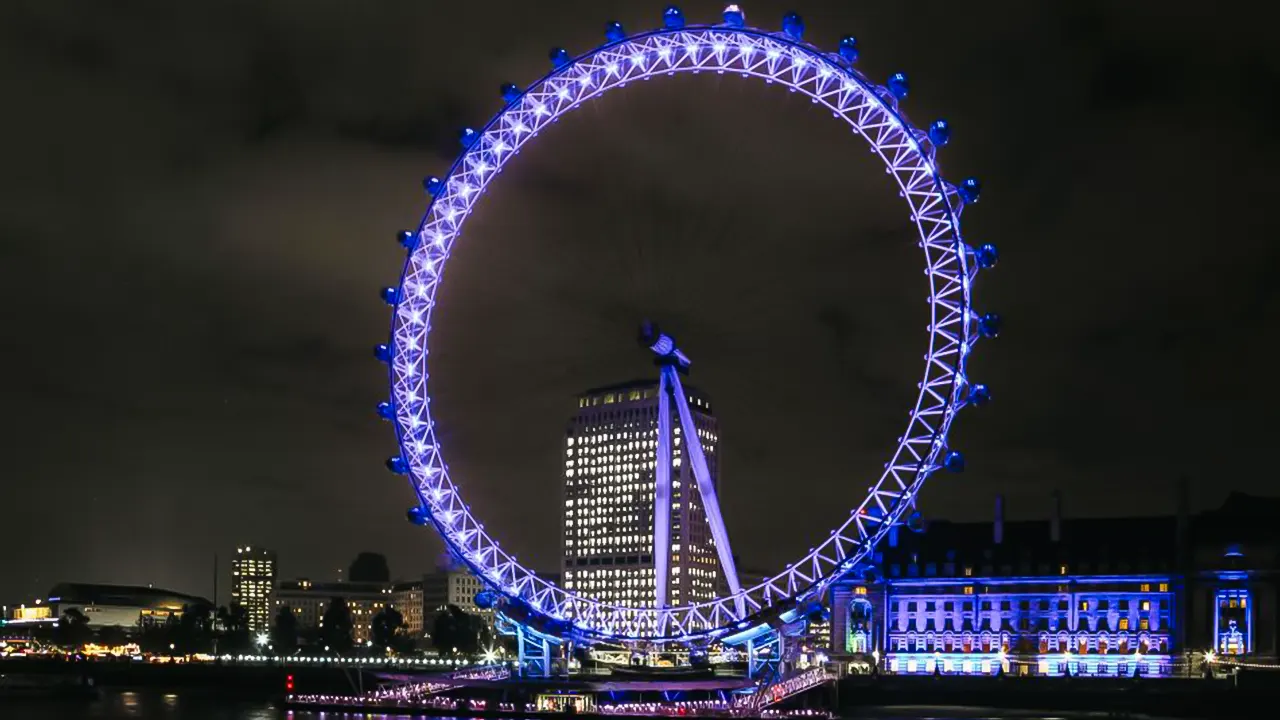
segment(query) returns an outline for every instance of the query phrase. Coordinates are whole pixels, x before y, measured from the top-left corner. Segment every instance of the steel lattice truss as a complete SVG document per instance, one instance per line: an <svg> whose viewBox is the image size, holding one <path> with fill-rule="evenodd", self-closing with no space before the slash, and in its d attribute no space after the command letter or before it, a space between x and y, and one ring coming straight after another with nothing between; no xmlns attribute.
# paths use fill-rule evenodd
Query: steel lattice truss
<svg viewBox="0 0 1280 720"><path fill-rule="evenodd" d="M966 399L965 363L976 339L978 320L970 306L970 284L977 271L973 250L963 243L960 232L961 192L940 177L928 134L909 125L890 90L870 82L838 54L825 53L790 36L724 25L671 28L617 40L575 59L562 58L558 67L524 92L508 92L506 107L479 131L463 133L464 151L444 179L429 186L434 198L416 234L404 237L411 250L398 288L390 299L395 304L390 355L393 415L402 453L399 469L410 476L427 518L472 570L499 592L582 638L686 641L718 637L747 626L751 616L812 598L863 561L892 525L901 521L927 477L939 468L949 426ZM921 242L930 290L929 336L918 398L906 428L882 475L870 486L867 497L826 540L780 574L733 597L665 610L611 606L567 591L541 579L520 564L471 513L449 473L432 417L428 389L428 339L435 302L447 259L478 199L514 156L558 118L607 91L656 76L698 72L736 73L804 93L866 140L900 188Z"/></svg>

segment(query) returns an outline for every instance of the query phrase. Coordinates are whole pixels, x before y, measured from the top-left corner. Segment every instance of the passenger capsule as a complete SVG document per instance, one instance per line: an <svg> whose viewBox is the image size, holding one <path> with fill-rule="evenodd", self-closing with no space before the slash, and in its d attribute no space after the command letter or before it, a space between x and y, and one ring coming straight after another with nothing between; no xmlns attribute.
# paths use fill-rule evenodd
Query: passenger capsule
<svg viewBox="0 0 1280 720"><path fill-rule="evenodd" d="M519 87L513 83L505 83L500 88L500 93L504 101L508 104L512 103L519 99L522 93Z"/></svg>
<svg viewBox="0 0 1280 720"><path fill-rule="evenodd" d="M887 83L887 88L892 95L899 100L905 99L909 92L909 82L906 74L899 72L891 76Z"/></svg>
<svg viewBox="0 0 1280 720"><path fill-rule="evenodd" d="M968 402L975 406L983 406L989 403L991 399L991 394L988 386L984 384L976 384L971 387L968 397Z"/></svg>
<svg viewBox="0 0 1280 720"><path fill-rule="evenodd" d="M614 21L608 23L606 26L605 34L608 41L612 43L620 42L626 38L625 30L620 22Z"/></svg>
<svg viewBox="0 0 1280 720"><path fill-rule="evenodd" d="M802 40L805 27L802 17L794 11L785 15L782 23L784 33L796 41Z"/></svg>
<svg viewBox="0 0 1280 720"><path fill-rule="evenodd" d="M851 63L857 62L859 55L859 50L856 37L851 35L846 35L842 37L839 46L839 53L842 58Z"/></svg>
<svg viewBox="0 0 1280 720"><path fill-rule="evenodd" d="M936 147L944 147L950 142L951 130L948 121L944 119L939 119L930 125L928 132L928 136L932 144Z"/></svg>
<svg viewBox="0 0 1280 720"><path fill-rule="evenodd" d="M422 182L424 190L433 197L438 196L444 188L444 183L439 177L433 176L427 176Z"/></svg>
<svg viewBox="0 0 1280 720"><path fill-rule="evenodd" d="M430 523L429 514L420 506L416 506L409 509L406 514L407 518L412 524L420 526L425 526Z"/></svg>
<svg viewBox="0 0 1280 720"><path fill-rule="evenodd" d="M981 182L975 177L969 177L962 181L957 190L964 202L970 204L974 204L978 202L981 194Z"/></svg>
<svg viewBox="0 0 1280 720"><path fill-rule="evenodd" d="M408 473L409 466L406 460L400 455L389 457L385 464L388 469L393 473L403 475Z"/></svg>
<svg viewBox="0 0 1280 720"><path fill-rule="evenodd" d="M974 253L980 267L984 269L989 269L995 267L998 262L999 256L998 250L994 244L987 243L979 247Z"/></svg>
<svg viewBox="0 0 1280 720"><path fill-rule="evenodd" d="M675 30L682 29L685 25L685 18L681 9L678 6L672 5L666 8L663 14L663 23L665 28L669 30Z"/></svg>
<svg viewBox="0 0 1280 720"><path fill-rule="evenodd" d="M377 404L376 409L377 415L384 420L393 420L395 414L393 404L387 401L384 401Z"/></svg>
<svg viewBox="0 0 1280 720"><path fill-rule="evenodd" d="M571 62L571 58L567 50L563 48L553 48L549 53L549 57L555 68L560 68L566 66Z"/></svg>
<svg viewBox="0 0 1280 720"><path fill-rule="evenodd" d="M737 4L730 4L725 7L723 13L724 23L730 27L739 29L745 27L745 14Z"/></svg>
<svg viewBox="0 0 1280 720"><path fill-rule="evenodd" d="M978 327L982 336L989 338L994 338L999 335L1002 325L1002 319L997 313L988 313L979 318Z"/></svg>
<svg viewBox="0 0 1280 720"><path fill-rule="evenodd" d="M961 452L955 450L951 450L946 453L943 463L943 467L948 471L954 473L961 473L965 468L965 458Z"/></svg>
<svg viewBox="0 0 1280 720"><path fill-rule="evenodd" d="M383 288L380 292L380 296L386 304L394 306L398 303L399 297L399 292L397 288L392 286L388 286Z"/></svg>

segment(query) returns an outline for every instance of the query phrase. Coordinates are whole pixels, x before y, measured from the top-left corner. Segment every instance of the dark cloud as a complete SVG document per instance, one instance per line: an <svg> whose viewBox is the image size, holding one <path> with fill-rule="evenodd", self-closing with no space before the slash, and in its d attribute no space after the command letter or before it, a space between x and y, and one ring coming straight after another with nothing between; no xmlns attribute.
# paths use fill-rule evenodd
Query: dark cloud
<svg viewBox="0 0 1280 720"><path fill-rule="evenodd" d="M393 435L371 415L387 379L368 351L389 326L375 289L395 280L403 259L391 232L414 222L424 207L419 178L448 169L460 126L481 124L498 108L497 86L542 75L548 47L589 48L611 17L634 29L656 25L661 7L629 2L159 2L103 3L37 0L0 7L0 158L0 301L4 302L5 513L0 544L10 549L0 596L27 596L61 580L149 582L209 593L212 555L249 541L279 549L285 574L328 577L363 548L384 549L401 576L430 566L439 546L399 519L410 492L379 469ZM814 42L830 48L845 31L860 36L870 77L905 69L914 80L906 108L919 124L946 115L957 135L941 157L948 176L981 175L987 194L964 218L969 237L1001 245L1002 267L980 280L979 306L1006 314L1007 333L975 354L972 375L993 384L997 403L961 418L953 440L970 454L970 473L930 485L925 512L962 517L985 512L994 492L1010 494L1014 512L1038 513L1061 487L1073 513L1134 513L1167 511L1169 483L1190 475L1200 503L1213 503L1229 488L1266 492L1273 483L1254 455L1274 434L1267 331L1277 309L1274 232L1268 221L1280 76L1267 22L1256 3L816 3L805 11ZM674 330L695 358L693 381L714 396L725 439L723 504L743 563L776 567L821 536L861 496L905 418L923 353L926 289L904 209L862 144L803 99L737 76L699 76L644 83L585 106L527 149L485 199L450 264L433 337L438 407L451 466L489 527L537 566L556 563L558 445L577 390L653 372L630 338L640 317L654 317ZM751 22L770 27L788 6L766 1L746 6ZM717 4L686 3L690 17L713 19Z"/></svg>

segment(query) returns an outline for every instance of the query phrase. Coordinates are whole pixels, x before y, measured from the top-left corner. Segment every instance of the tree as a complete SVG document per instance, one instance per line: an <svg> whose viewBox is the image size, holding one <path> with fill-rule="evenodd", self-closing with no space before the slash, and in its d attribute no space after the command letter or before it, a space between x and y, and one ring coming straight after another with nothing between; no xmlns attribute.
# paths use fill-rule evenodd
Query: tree
<svg viewBox="0 0 1280 720"><path fill-rule="evenodd" d="M140 622L137 636L138 644L143 652L154 654L168 654L170 644L175 642L179 622L171 610L162 622L156 621Z"/></svg>
<svg viewBox="0 0 1280 720"><path fill-rule="evenodd" d="M92 638L92 631L89 627L89 621L86 615L78 608L67 608L59 619L55 635L55 643L67 649L77 650Z"/></svg>
<svg viewBox="0 0 1280 720"><path fill-rule="evenodd" d="M345 599L334 596L325 612L321 623L320 632L321 641L333 652L342 653L349 651L352 646L352 634L353 624L351 615Z"/></svg>
<svg viewBox="0 0 1280 720"><path fill-rule="evenodd" d="M219 607L217 611L217 620L222 629L220 636L221 644L221 650L225 652L245 652L252 649L252 640L250 636L249 619L247 609L237 602L233 602L228 606Z"/></svg>
<svg viewBox="0 0 1280 720"><path fill-rule="evenodd" d="M214 607L205 601L190 605L184 605L181 615L174 630L171 642L176 652L183 654L206 653L212 650L214 631Z"/></svg>
<svg viewBox="0 0 1280 720"><path fill-rule="evenodd" d="M456 651L463 654L474 655L488 645L489 635L487 623L480 616L470 615L451 603L435 620L432 636L433 645L441 653Z"/></svg>
<svg viewBox="0 0 1280 720"><path fill-rule="evenodd" d="M112 625L103 627L98 631L97 638L97 643L108 648L125 645L128 641L128 633L121 627Z"/></svg>
<svg viewBox="0 0 1280 720"><path fill-rule="evenodd" d="M283 605L275 615L271 636L273 644L279 654L285 655L294 653L298 646L299 636L297 619L292 609Z"/></svg>
<svg viewBox="0 0 1280 720"><path fill-rule="evenodd" d="M349 582L370 583L385 583L390 582L390 574L388 562L382 554L370 552L360 552L349 567L348 578Z"/></svg>
<svg viewBox="0 0 1280 720"><path fill-rule="evenodd" d="M387 648L395 646L397 634L404 624L402 614L392 607L388 606L380 610L371 620L371 638L374 646L385 652Z"/></svg>

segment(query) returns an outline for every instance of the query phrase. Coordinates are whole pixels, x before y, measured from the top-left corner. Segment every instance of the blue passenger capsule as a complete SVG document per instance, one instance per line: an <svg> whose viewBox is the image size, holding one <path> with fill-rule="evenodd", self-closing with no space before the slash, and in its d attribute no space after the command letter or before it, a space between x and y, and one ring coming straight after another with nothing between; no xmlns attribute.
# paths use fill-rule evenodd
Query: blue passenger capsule
<svg viewBox="0 0 1280 720"><path fill-rule="evenodd" d="M891 94L899 100L905 99L909 92L909 82L907 76L903 73L899 72L891 76L887 83L887 87Z"/></svg>
<svg viewBox="0 0 1280 720"><path fill-rule="evenodd" d="M681 10L678 6L672 5L666 8L663 14L663 23L665 28L669 30L677 30L685 27L685 18Z"/></svg>
<svg viewBox="0 0 1280 720"><path fill-rule="evenodd" d="M606 26L605 34L608 41L612 43L620 42L626 38L626 33L621 23L614 21L608 23Z"/></svg>
<svg viewBox="0 0 1280 720"><path fill-rule="evenodd" d="M435 176L427 176L422 183L425 191L434 197L439 195L444 190L444 184L442 180Z"/></svg>
<svg viewBox="0 0 1280 720"><path fill-rule="evenodd" d="M943 467L948 471L954 473L961 473L965 468L965 458L961 452L955 450L951 450L946 453L943 463Z"/></svg>
<svg viewBox="0 0 1280 720"><path fill-rule="evenodd" d="M555 68L560 68L570 63L571 58L567 50L563 48L553 48L549 53L549 57Z"/></svg>
<svg viewBox="0 0 1280 720"><path fill-rule="evenodd" d="M859 49L857 43L856 37L851 35L846 35L842 37L839 46L839 53L842 58L851 63L857 62L859 56Z"/></svg>
<svg viewBox="0 0 1280 720"><path fill-rule="evenodd" d="M394 407L389 401L382 401L376 407L377 415L381 418L387 420L393 419L395 414Z"/></svg>
<svg viewBox="0 0 1280 720"><path fill-rule="evenodd" d="M951 130L948 122L944 119L939 119L930 125L928 132L928 136L932 144L936 147L944 147L950 142Z"/></svg>
<svg viewBox="0 0 1280 720"><path fill-rule="evenodd" d="M475 595L473 601L476 606L482 609L492 609L498 604L499 596L494 592L488 589L479 591Z"/></svg>
<svg viewBox="0 0 1280 720"><path fill-rule="evenodd" d="M726 6L723 12L723 16L725 24L733 28L743 28L745 25L745 16L743 12L737 4L731 4Z"/></svg>
<svg viewBox="0 0 1280 720"><path fill-rule="evenodd" d="M427 526L430 522L429 516L425 510L420 506L416 506L409 509L406 514L407 518L412 524L420 526Z"/></svg>
<svg viewBox="0 0 1280 720"><path fill-rule="evenodd" d="M465 128L460 131L459 136L460 144L465 148L469 148L473 146L480 134L472 128Z"/></svg>
<svg viewBox="0 0 1280 720"><path fill-rule="evenodd" d="M976 406L983 406L989 403L991 399L991 394L988 386L984 384L975 384L970 388L968 399L969 403Z"/></svg>
<svg viewBox="0 0 1280 720"><path fill-rule="evenodd" d="M911 532L920 533L926 531L927 523L919 511L915 511L908 515L904 524Z"/></svg>
<svg viewBox="0 0 1280 720"><path fill-rule="evenodd" d="M993 338L998 337L1002 326L1002 319L997 313L987 313L979 318L978 329L982 336L989 338Z"/></svg>
<svg viewBox="0 0 1280 720"><path fill-rule="evenodd" d="M969 177L962 181L957 190L964 202L970 204L974 204L978 202L981 194L981 183L976 177Z"/></svg>
<svg viewBox="0 0 1280 720"><path fill-rule="evenodd" d="M416 245L417 235L415 232L408 230L401 230L396 233L397 242L406 248L411 249Z"/></svg>
<svg viewBox="0 0 1280 720"><path fill-rule="evenodd" d="M979 247L975 252L976 258L980 267L984 269L989 269L994 267L998 264L999 254L997 248L994 244L988 243Z"/></svg>
<svg viewBox="0 0 1280 720"><path fill-rule="evenodd" d="M380 292L380 296L386 304L395 306L399 299L399 292L397 288L392 286L382 288Z"/></svg>
<svg viewBox="0 0 1280 720"><path fill-rule="evenodd" d="M386 461L386 467L392 472L396 474L408 474L409 466L406 460L401 455L389 457Z"/></svg>
<svg viewBox="0 0 1280 720"><path fill-rule="evenodd" d="M390 345L383 343L375 345L374 350L374 355L380 362L389 363L392 358L393 352Z"/></svg>
<svg viewBox="0 0 1280 720"><path fill-rule="evenodd" d="M783 19L783 29L785 33L793 39L798 41L803 39L804 30L805 28L803 20L801 16L794 12L786 14Z"/></svg>
<svg viewBox="0 0 1280 720"><path fill-rule="evenodd" d="M509 104L519 99L522 93L519 87L512 83L506 83L501 86L500 91L503 101Z"/></svg>

